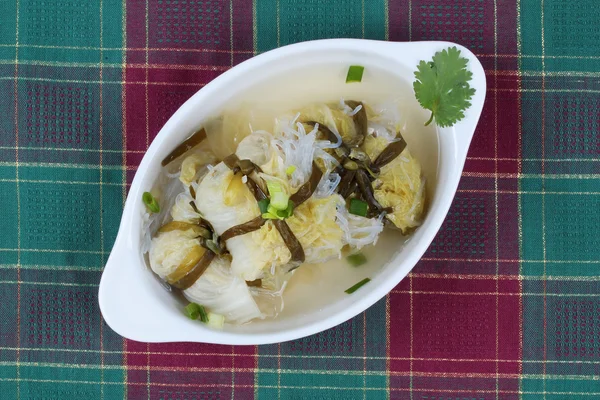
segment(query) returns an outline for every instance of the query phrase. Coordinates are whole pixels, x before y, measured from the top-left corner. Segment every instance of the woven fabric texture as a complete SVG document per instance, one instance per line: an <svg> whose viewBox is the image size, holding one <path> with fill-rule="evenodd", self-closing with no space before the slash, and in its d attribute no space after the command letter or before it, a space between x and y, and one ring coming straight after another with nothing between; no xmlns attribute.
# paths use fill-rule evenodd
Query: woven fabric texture
<svg viewBox="0 0 600 400"><path fill-rule="evenodd" d="M395 399L600 399L600 36L600 9L596 0L140 0L2 0L0 9L0 219L3 228L0 234L0 398L5 399ZM399 41L444 40L458 42L472 50L485 66L488 88L487 99L454 203L440 232L419 264L386 298L347 323L308 338L275 345L242 347L195 344L145 344L122 339L105 324L98 309L97 294L101 272L114 241L128 187L146 148L171 114L191 95L221 73L256 54L293 42L336 36Z"/></svg>

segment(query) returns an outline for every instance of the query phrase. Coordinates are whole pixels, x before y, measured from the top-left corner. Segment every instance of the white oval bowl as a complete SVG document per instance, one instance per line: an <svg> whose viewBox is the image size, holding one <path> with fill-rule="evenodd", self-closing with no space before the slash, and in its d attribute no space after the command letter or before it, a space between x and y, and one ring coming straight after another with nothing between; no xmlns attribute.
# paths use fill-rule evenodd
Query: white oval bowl
<svg viewBox="0 0 600 400"><path fill-rule="evenodd" d="M420 42L404 43L349 39L328 39L294 44L264 53L240 64L213 80L184 103L163 127L147 151L133 180L124 209L118 235L101 279L99 293L100 308L106 322L115 332L129 339L145 342L173 342L184 341L239 345L269 344L301 338L333 327L357 315L385 296L406 276L422 256L438 231L448 211L457 188L469 146L482 110L486 91L485 73L480 63L468 49L450 42ZM408 110L406 137L411 151L422 164L428 183L429 206L424 222L404 245L391 250L389 258L377 264L370 282L353 295L346 295L338 283L328 296L316 290L304 294L310 307L296 307L296 312L287 312L280 318L255 322L241 326L227 326L223 331L213 330L184 316L179 302L150 275L140 250L143 207L142 193L152 187L161 170L160 162L175 146L200 127L207 118L218 113L241 97L260 96L260 100L284 100L291 89L313 95L312 101L332 100L344 95L356 98L360 93L360 84L344 85L344 79L349 65L363 65L365 69L364 83L370 75L382 70L393 79L389 88L405 98L404 111ZM455 45L469 61L468 67L473 74L472 86L477 90L465 118L452 128L426 128L421 124L429 118L429 112L420 108L412 91L413 74L419 60L430 60L435 52ZM306 70L322 72L321 79L306 79ZM278 90L277 86L285 83L290 86ZM366 94L359 99L369 100ZM389 245L389 240L378 246ZM334 97L324 99L327 94Z"/></svg>

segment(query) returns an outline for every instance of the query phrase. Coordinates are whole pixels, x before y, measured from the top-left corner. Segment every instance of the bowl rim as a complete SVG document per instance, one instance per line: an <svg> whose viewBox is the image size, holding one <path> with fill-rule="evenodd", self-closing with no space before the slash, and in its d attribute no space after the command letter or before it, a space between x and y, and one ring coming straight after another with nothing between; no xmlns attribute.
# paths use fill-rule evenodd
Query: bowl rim
<svg viewBox="0 0 600 400"><path fill-rule="evenodd" d="M236 345L252 345L282 342L296 339L320 332L347 321L368 308L387 294L409 273L430 245L444 220L456 191L469 145L482 111L486 89L485 74L480 62L471 51L456 43L436 41L408 42L393 42L359 39L323 39L288 45L263 53L241 63L220 75L191 96L166 122L144 155L132 182L123 212L116 240L102 275L99 290L99 302L102 315L109 326L120 335L133 340L149 342L172 342L187 341ZM442 146L440 142L440 155L454 163L454 171L443 171L439 178L444 184L444 198L435 210L430 209L426 218L427 234L416 246L417 250L412 252L399 264L403 267L390 272L387 279L371 283L372 288L351 307L333 312L326 320L317 321L303 326L268 333L256 332L248 333L217 331L201 327L204 336L193 336L182 332L168 333L141 331L136 329L120 316L114 314L118 309L110 289L117 286L118 282L115 278L116 268L124 259L135 264L140 258L140 254L130 254L135 247L131 233L136 230L132 223L137 206L133 203L142 190L142 182L158 150L167 145L167 139L178 119L183 118L193 111L193 104L203 100L214 90L250 70L304 51L324 51L328 49L346 49L372 52L398 59L392 52L409 51L430 58L434 52L455 45L470 62L469 66L474 75L472 83L476 90L471 108L467 110L465 118L452 128L438 129L439 141L445 140L452 149L452 154L442 154ZM461 131L461 136L457 135L457 131ZM442 161L437 164L439 169ZM448 176L452 172L455 176Z"/></svg>

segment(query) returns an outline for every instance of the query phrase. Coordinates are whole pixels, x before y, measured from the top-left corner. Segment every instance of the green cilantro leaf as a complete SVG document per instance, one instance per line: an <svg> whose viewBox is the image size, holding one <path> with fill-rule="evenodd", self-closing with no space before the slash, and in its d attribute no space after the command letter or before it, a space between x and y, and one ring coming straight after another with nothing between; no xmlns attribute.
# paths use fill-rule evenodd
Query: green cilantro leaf
<svg viewBox="0 0 600 400"><path fill-rule="evenodd" d="M416 97L422 107L432 111L431 118L425 123L425 127L435 119L436 124L441 127L448 127L465 118L464 111L471 106L470 101L476 90L470 87L469 82L472 78L472 73L466 69L468 60L460 56L460 50L454 47L435 53L431 62L421 61L418 65L418 70L414 73L416 80L413 84Z"/></svg>

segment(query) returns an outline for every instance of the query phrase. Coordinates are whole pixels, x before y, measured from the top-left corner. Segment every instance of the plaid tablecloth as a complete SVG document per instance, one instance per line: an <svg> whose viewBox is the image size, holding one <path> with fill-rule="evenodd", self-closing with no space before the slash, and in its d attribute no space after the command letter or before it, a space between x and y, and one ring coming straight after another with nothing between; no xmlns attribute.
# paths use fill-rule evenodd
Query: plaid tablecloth
<svg viewBox="0 0 600 400"><path fill-rule="evenodd" d="M139 0L3 0L0 4L0 386L1 399L301 399L551 399L600 398L600 7L596 0ZM412 274L380 302L352 320L321 334L279 345L240 347L194 344L146 344L121 339L102 321L97 302L98 281L115 237L127 189L144 151L167 118L192 94L223 71L253 55L292 42L329 37L351 37L401 41L442 39L461 43L478 54L487 72L488 96L454 204L438 236Z"/></svg>

